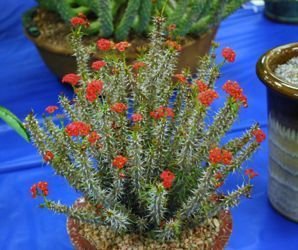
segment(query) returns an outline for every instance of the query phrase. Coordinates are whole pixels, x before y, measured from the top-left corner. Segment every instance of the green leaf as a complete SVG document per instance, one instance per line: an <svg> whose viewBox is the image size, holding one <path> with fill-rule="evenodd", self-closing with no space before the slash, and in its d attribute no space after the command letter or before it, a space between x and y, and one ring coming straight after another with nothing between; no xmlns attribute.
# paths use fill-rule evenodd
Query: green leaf
<svg viewBox="0 0 298 250"><path fill-rule="evenodd" d="M0 118L2 119L11 127L21 136L28 142L30 141L30 137L27 131L20 120L12 113L8 110L1 106L0 107Z"/></svg>

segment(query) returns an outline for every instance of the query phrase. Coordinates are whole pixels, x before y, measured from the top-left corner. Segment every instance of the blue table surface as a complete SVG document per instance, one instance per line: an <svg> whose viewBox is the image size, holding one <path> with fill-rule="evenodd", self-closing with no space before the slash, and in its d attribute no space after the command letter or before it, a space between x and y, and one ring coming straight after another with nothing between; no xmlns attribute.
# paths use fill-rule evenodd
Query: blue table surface
<svg viewBox="0 0 298 250"><path fill-rule="evenodd" d="M60 177L55 176L51 168L42 164L41 159L33 146L27 143L1 121L0 122L0 249L9 250L19 250L64 249L72 249L71 243L67 234L65 226L66 220L65 216L54 214L46 210L38 208L38 202L30 197L29 189L32 184L40 180L45 180L49 182L50 190L50 197L68 204L72 203L78 196L67 184L65 180ZM0 0L0 83L1 87L0 96L0 105L8 108L22 119L32 110L39 114L43 113L45 107L56 103L58 94L62 92L71 95L70 90L61 84L46 67L37 52L33 44L27 40L22 31L21 14L30 7L35 5L34 0L12 0L8 1ZM272 47L297 41L298 26L273 23L265 18L261 12L255 13L250 10L240 9L221 24L216 39L222 47L231 46L237 53L237 59L235 63L224 66L219 85L228 79L236 80L241 83L249 99L249 108L243 110L230 135L238 135L251 124L255 121L259 121L263 129L267 131L266 102L266 89L257 78L255 72L255 64L260 55ZM290 250L298 248L298 225L286 219L277 213L270 205L267 198L268 147L267 141L246 165L255 168L259 175L254 181L255 186L251 200L243 200L240 206L232 210L233 218L233 232L226 249ZM219 101L214 105L217 109L223 101Z"/></svg>

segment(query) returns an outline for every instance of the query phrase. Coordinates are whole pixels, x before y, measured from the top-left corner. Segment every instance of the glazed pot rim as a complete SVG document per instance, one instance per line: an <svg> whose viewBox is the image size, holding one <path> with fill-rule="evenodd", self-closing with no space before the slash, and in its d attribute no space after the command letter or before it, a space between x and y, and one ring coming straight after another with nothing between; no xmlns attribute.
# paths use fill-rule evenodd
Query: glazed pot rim
<svg viewBox="0 0 298 250"><path fill-rule="evenodd" d="M272 68L270 68L270 60L274 57L281 56L282 52L286 51L286 50L293 54L293 58L296 54L298 57L298 44L296 41L295 43L291 43L275 47L271 49L262 55L258 60L256 67L256 71L258 78L262 81L264 85L277 92L293 99L298 99L298 84L297 87L290 84L286 81L278 77L274 72ZM296 52L295 54L292 52Z"/></svg>

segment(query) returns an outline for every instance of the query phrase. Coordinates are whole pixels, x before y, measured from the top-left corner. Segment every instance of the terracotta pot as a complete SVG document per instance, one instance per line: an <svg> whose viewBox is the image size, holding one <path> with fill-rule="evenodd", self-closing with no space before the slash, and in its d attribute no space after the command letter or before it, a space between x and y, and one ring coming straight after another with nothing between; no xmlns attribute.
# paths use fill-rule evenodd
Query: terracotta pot
<svg viewBox="0 0 298 250"><path fill-rule="evenodd" d="M268 104L268 124L269 146L269 180L268 193L271 204L282 214L290 219L298 222L298 107L298 85L292 85L277 77L274 73L277 65L283 64L293 57L298 57L298 43L292 43L272 49L262 56L257 63L257 74L260 80L264 83L267 88Z"/></svg>
<svg viewBox="0 0 298 250"><path fill-rule="evenodd" d="M44 38L42 32L38 32L39 29L33 20L36 10L32 10L24 14L23 23L26 36L33 42L42 58L51 71L60 78L66 74L72 72L76 72L76 62L70 47L62 46L50 42ZM197 67L198 57L207 54L210 48L217 31L217 27L211 29L197 39L189 38L183 47L178 60L177 72L180 72L184 68L189 67L193 72ZM137 56L138 47L148 44L147 40L136 39L131 41L132 45L127 54L128 61L134 61ZM101 55L97 54L94 58L100 59Z"/></svg>
<svg viewBox="0 0 298 250"><path fill-rule="evenodd" d="M228 241L230 237L232 230L232 219L230 211L222 211L218 217L220 225L219 231L214 238L212 242L206 245L201 245L191 249L206 249L219 250L223 250ZM101 248L97 248L89 241L82 235L80 234L79 230L79 226L78 222L71 218L68 218L67 223L67 230L73 245L76 250L81 250L116 249L112 246L108 247L106 242L101 244ZM139 247L141 248L135 247L125 246L121 244L121 249L132 249L136 250L141 249L146 249L143 247ZM179 248L173 247L174 246L169 244L163 245L163 249L174 250ZM79 199L75 204L76 207L85 205L84 199ZM133 242L139 238L132 238ZM184 240L189 240L188 238Z"/></svg>
<svg viewBox="0 0 298 250"><path fill-rule="evenodd" d="M274 0L265 0L265 7L264 12L267 17L275 21L289 23L298 23L298 2L296 1L278 0L272 1Z"/></svg>

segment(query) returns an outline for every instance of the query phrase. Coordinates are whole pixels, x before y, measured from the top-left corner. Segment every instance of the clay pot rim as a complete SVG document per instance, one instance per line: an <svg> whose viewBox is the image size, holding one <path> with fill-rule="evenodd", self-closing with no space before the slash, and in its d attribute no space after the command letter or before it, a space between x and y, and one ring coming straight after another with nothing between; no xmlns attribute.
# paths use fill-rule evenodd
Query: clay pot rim
<svg viewBox="0 0 298 250"><path fill-rule="evenodd" d="M53 53L70 56L74 55L71 49L67 47L62 47L60 46L58 47L50 43L45 43L39 39L39 36L35 37L29 34L26 28L24 27L23 29L25 34L27 38L33 42L39 47ZM219 25L216 25L211 27L206 31L197 37L187 36L189 38L186 42L182 47L185 48L192 46L198 39L202 39L210 33L216 33L218 29ZM137 37L132 40L128 40L128 41L133 43L134 42L141 41L147 43L148 39L145 37ZM127 56L129 58L136 58L137 53L131 52L133 53L128 53ZM98 50L96 54L100 59L102 52L101 54ZM38 9L41 7L37 6L39 7L34 7L30 9ZM99 36L93 35L92 37L96 38L100 38Z"/></svg>
<svg viewBox="0 0 298 250"><path fill-rule="evenodd" d="M264 85L277 92L293 99L298 99L298 86L294 87L284 80L275 75L272 68L270 66L270 62L272 58L277 57L281 57L286 52L298 56L298 43L292 43L288 44L282 45L269 50L260 57L256 65L256 71L257 75Z"/></svg>

